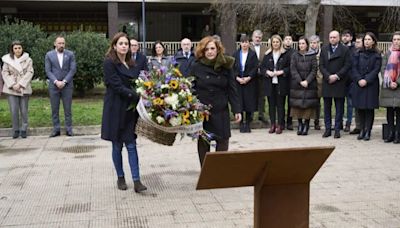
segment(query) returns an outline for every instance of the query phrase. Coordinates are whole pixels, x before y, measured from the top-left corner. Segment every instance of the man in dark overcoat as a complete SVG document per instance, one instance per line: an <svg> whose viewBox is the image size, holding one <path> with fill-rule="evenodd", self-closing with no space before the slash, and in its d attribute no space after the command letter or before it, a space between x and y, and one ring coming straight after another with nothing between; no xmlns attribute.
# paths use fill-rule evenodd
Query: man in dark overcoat
<svg viewBox="0 0 400 228"><path fill-rule="evenodd" d="M186 77L190 76L190 69L195 60L194 51L193 53L191 40L187 38L185 38L181 40L181 49L178 50L174 57L176 62L179 64L179 69L185 78Z"/></svg>
<svg viewBox="0 0 400 228"><path fill-rule="evenodd" d="M334 138L340 138L340 122L342 121L344 110L344 98L346 95L346 84L349 70L351 69L351 55L349 49L339 42L339 32L335 31L331 31L329 34L329 43L322 48L320 56L320 70L323 76L322 94L324 102L324 113L325 131L322 137L327 137L331 136L331 115L332 99L335 103L335 131Z"/></svg>
<svg viewBox="0 0 400 228"><path fill-rule="evenodd" d="M138 41L134 39L130 39L130 43L131 45L130 47L132 55L132 59L134 60L135 64L135 73L132 75L138 76L142 70L147 71L148 71L147 61L147 57L143 54L140 51L140 47Z"/></svg>

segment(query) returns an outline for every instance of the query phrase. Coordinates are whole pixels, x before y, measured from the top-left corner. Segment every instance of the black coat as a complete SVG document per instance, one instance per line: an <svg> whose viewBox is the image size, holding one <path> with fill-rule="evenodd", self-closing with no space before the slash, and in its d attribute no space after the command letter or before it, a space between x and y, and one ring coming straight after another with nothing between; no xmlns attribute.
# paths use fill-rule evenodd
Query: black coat
<svg viewBox="0 0 400 228"><path fill-rule="evenodd" d="M179 69L185 78L186 77L191 76L190 73L190 69L192 65L195 60L195 57L193 51L190 52L190 56L189 58L185 57L182 50L179 50L175 55L174 57L176 62L179 64Z"/></svg>
<svg viewBox="0 0 400 228"><path fill-rule="evenodd" d="M138 76L140 72L140 71L145 70L143 71L148 71L148 69L147 62L148 62L147 58L143 54L139 53L136 54L136 59L134 59L135 63L135 71L133 75Z"/></svg>
<svg viewBox="0 0 400 228"><path fill-rule="evenodd" d="M256 53L249 48L248 54L245 65L245 69L242 73L241 70L240 49L234 53L235 62L234 67L234 77L246 77L250 76L251 80L246 84L243 85L236 81L239 89L238 89L242 110L248 112L253 112L257 110L257 100L258 96L257 91L257 79L258 63L258 59Z"/></svg>
<svg viewBox="0 0 400 228"><path fill-rule="evenodd" d="M106 91L104 99L103 113L101 131L101 138L108 141L127 142L134 142L136 138L136 134L134 132L138 117L138 113L135 108L128 110L130 105L138 102L139 97L133 89L132 80L135 80L139 76L135 74L135 67L126 68L123 64L115 64L112 60L107 58L104 62L104 82L106 87Z"/></svg>
<svg viewBox="0 0 400 228"><path fill-rule="evenodd" d="M230 127L229 103L233 113L240 113L241 111L237 85L233 73L233 69L223 69L220 71L215 71L213 67L204 64L199 61L195 61L191 68L191 73L195 78L194 87L195 93L198 97L201 103L208 105L213 105L210 111L211 115L208 121L204 121L203 126L205 130L214 134L217 139L226 139L231 136Z"/></svg>
<svg viewBox="0 0 400 228"><path fill-rule="evenodd" d="M331 45L325 45L321 50L319 67L321 72L323 76L322 95L324 97L329 97L344 98L346 95L346 86L349 72L351 68L352 63L350 50L342 44L339 43L334 54L331 49ZM333 74L337 74L341 78L332 84L328 84L329 76Z"/></svg>
<svg viewBox="0 0 400 228"><path fill-rule="evenodd" d="M291 66L291 75L290 98L290 103L291 107L301 108L304 109L308 108L317 107L319 103L318 92L316 77L318 68L317 61L315 53L311 53L304 54L296 53L292 55ZM305 80L309 83L307 89L300 85L300 82Z"/></svg>
<svg viewBox="0 0 400 228"><path fill-rule="evenodd" d="M352 91L352 100L354 108L363 109L375 109L379 107L379 77L378 75L380 71L382 63L382 58L380 54L375 50L361 50L355 53L353 57L352 78L353 82ZM367 85L364 87L359 87L358 81L364 79L367 81Z"/></svg>
<svg viewBox="0 0 400 228"><path fill-rule="evenodd" d="M285 52L283 52L280 56L277 62L276 69L276 71L283 70L284 74L277 77L278 78L279 94L280 96L284 96L288 95L289 91L290 66L290 55ZM267 75L266 72L267 70L274 71L275 66L272 51L269 51L264 57L260 67L261 74L262 74L266 77L265 84L265 95L267 96L271 96L272 86L272 78Z"/></svg>

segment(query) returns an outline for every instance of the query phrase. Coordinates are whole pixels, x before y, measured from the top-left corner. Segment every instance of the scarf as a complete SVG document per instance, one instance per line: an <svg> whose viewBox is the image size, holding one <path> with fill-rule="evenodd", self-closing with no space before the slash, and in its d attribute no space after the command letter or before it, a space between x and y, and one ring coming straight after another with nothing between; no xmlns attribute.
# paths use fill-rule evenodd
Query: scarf
<svg viewBox="0 0 400 228"><path fill-rule="evenodd" d="M383 85L384 88L390 88L390 83L392 82L396 82L398 79L400 71L400 60L399 62L400 56L400 49L395 49L392 45L389 50L391 51L390 55L388 59L388 62L385 68L384 74Z"/></svg>
<svg viewBox="0 0 400 228"><path fill-rule="evenodd" d="M228 69L232 69L235 59L232 57L228 56L224 54L218 54L217 57L211 60L210 60L205 57L201 58L200 61L202 63L205 65L209 66L213 66L214 70L219 71L223 68Z"/></svg>

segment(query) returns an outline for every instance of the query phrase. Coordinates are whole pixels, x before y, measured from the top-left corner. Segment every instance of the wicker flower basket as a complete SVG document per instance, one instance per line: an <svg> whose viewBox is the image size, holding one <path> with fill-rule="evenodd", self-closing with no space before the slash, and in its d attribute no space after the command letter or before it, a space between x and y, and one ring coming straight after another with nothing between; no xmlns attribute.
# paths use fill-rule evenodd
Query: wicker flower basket
<svg viewBox="0 0 400 228"><path fill-rule="evenodd" d="M154 127L145 121L141 118L139 118L136 127L136 134L143 136L152 141L159 144L170 146L172 146L174 142L176 137L176 133L171 133L163 131Z"/></svg>

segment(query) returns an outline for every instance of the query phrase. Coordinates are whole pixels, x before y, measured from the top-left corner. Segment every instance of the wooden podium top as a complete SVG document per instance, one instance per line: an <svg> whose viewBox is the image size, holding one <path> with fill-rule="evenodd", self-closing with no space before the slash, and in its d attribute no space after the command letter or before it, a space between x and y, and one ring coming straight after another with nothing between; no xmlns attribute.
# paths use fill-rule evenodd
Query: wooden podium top
<svg viewBox="0 0 400 228"><path fill-rule="evenodd" d="M262 185L304 184L302 183L309 183L314 176L335 148L336 147L330 146L324 147L285 148L279 149L270 149L260 150L217 152L207 153L205 158L196 189L226 188L229 187L254 186L259 181L260 175L265 174Z"/></svg>

